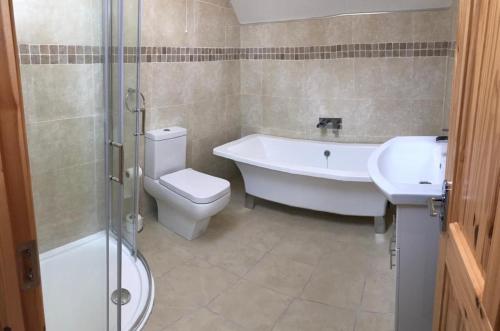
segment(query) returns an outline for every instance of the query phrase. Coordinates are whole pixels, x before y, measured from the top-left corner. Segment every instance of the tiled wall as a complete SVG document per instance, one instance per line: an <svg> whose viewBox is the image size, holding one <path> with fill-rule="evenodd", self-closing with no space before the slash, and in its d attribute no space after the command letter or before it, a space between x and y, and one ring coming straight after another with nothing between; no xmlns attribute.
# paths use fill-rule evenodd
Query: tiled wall
<svg viewBox="0 0 500 331"><path fill-rule="evenodd" d="M43 45L48 47L33 46L28 49L20 46L20 53L33 55L33 63L54 63L45 65L21 64L21 73L26 120L38 236L41 252L93 233L102 228L102 200L103 176L102 163L103 158L102 145L102 64L80 62L68 65L68 48L65 52L58 45L100 45L100 0L39 1L35 0L15 0L14 10L18 42L22 44Z"/></svg>
<svg viewBox="0 0 500 331"><path fill-rule="evenodd" d="M248 133L256 132L315 139L335 139L332 133L318 130L315 126L319 116L343 117L344 127L338 140L353 141L382 141L395 135L440 134L446 123L453 58L452 30L454 10L349 16L304 21L240 26L228 0L149 0L144 2L142 41L141 89L146 98L147 130L176 125L188 128L188 166L207 173L228 178L238 173L232 163L212 155L212 148ZM40 247L42 251L103 229L103 152L102 65L100 0L44 1L16 0L15 9L21 66ZM126 87L135 87L134 22L132 17L127 26ZM154 207L153 199L142 191L143 213L150 213ZM126 125L126 146L131 147L133 127Z"/></svg>
<svg viewBox="0 0 500 331"><path fill-rule="evenodd" d="M185 48L239 48L239 23L228 0L188 0L149 0L144 2L144 13L142 35L143 46L148 48L149 53L154 53L153 62L142 63L142 88L147 100L147 129L155 129L167 126L178 125L188 129L188 166L207 173L228 178L237 173L232 162L213 156L212 149L217 146L240 137L239 95L240 91L240 64L238 59L215 57L211 59L208 54L205 62L188 62L179 55L179 62L167 62L167 46L170 54L186 53ZM144 199L145 213L151 210L151 198L146 195ZM163 60L161 52L164 47ZM188 6L186 17L186 2Z"/></svg>
<svg viewBox="0 0 500 331"><path fill-rule="evenodd" d="M264 48L267 56L258 58L250 56L241 61L241 109L243 134L255 132L302 138L363 142L380 142L397 135L427 135L440 134L447 125L444 114L447 74L451 62L448 58L453 52L451 38L453 10L432 11L343 16L321 19L276 23L245 25L241 27L241 46L255 52L255 48ZM319 117L343 117L343 127L339 138L335 138L332 132L315 128ZM292 48L296 54L283 56L283 49Z"/></svg>

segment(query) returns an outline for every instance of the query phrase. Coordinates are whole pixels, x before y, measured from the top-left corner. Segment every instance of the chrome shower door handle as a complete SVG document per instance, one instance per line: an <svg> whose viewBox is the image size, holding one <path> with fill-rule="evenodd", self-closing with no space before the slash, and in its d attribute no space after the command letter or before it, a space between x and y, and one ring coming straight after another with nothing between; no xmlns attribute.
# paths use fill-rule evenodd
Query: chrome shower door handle
<svg viewBox="0 0 500 331"><path fill-rule="evenodd" d="M123 144L117 143L113 141L110 141L109 143L111 147L117 148L119 152L119 170L118 177L114 176L111 174L109 177L110 180L123 184L124 182L124 148Z"/></svg>
<svg viewBox="0 0 500 331"><path fill-rule="evenodd" d="M140 111L142 115L141 120L141 128L142 132L138 134L140 135L145 135L146 127L146 111L145 107L143 108L141 108ZM142 93L141 94L142 96Z"/></svg>

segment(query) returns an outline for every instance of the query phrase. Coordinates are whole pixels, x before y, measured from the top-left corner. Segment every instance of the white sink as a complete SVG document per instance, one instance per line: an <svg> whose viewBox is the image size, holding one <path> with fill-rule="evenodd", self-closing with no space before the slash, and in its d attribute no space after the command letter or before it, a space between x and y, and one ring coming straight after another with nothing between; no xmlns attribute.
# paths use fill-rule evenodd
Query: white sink
<svg viewBox="0 0 500 331"><path fill-rule="evenodd" d="M391 202L396 205L427 205L429 198L441 196L442 184L444 179L447 148L447 142L436 142L436 137L397 137L388 141L376 149L371 156L368 163L368 171L373 181Z"/></svg>

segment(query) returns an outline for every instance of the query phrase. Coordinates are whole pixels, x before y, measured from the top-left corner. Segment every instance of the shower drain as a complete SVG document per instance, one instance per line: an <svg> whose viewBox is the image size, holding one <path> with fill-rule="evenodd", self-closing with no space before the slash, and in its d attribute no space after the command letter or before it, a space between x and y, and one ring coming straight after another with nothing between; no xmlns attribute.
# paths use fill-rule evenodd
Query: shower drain
<svg viewBox="0 0 500 331"><path fill-rule="evenodd" d="M120 291L121 293L121 305L125 305L130 302L131 298L131 294L127 289L124 288L120 289L114 290L111 296L111 300L116 306L118 303L119 297Z"/></svg>

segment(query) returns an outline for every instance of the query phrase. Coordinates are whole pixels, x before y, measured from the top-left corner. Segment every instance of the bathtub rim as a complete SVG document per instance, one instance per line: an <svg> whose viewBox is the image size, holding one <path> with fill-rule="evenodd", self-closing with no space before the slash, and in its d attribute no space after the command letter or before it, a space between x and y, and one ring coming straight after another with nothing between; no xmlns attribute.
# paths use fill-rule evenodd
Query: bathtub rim
<svg viewBox="0 0 500 331"><path fill-rule="evenodd" d="M213 154L230 160L268 169L296 175L300 175L349 182L369 182L374 183L368 172L368 161L366 167L366 172L361 173L359 172L328 169L324 169L316 167L292 165L280 162L272 162L260 159L243 156L230 151L231 148L248 140L259 138L261 137L279 140L307 142L322 144L328 144L334 146L342 146L365 147L373 148L372 154L381 144L338 143L336 142L289 138L264 134L252 134L219 146L213 149Z"/></svg>

